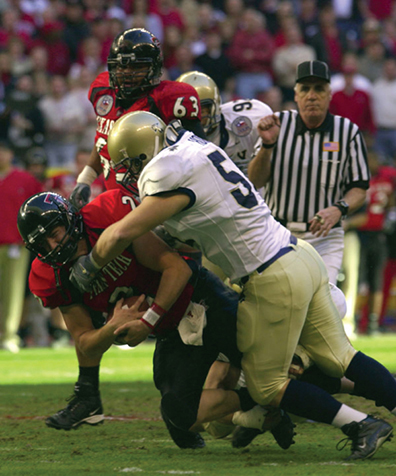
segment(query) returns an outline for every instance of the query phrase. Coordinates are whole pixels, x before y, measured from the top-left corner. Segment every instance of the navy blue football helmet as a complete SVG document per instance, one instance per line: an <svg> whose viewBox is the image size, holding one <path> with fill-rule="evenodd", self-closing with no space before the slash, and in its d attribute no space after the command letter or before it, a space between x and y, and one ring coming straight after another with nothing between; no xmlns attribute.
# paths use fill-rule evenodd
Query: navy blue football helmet
<svg viewBox="0 0 396 476"><path fill-rule="evenodd" d="M43 192L34 195L25 201L19 210L17 223L19 232L26 245L26 248L33 252L41 261L48 264L54 268L58 268L65 264L74 256L77 249L78 241L83 237L83 225L82 218L75 207L67 200L63 197L53 192ZM57 226L64 226L66 230L65 236L55 249L49 250L46 239L49 233Z"/></svg>

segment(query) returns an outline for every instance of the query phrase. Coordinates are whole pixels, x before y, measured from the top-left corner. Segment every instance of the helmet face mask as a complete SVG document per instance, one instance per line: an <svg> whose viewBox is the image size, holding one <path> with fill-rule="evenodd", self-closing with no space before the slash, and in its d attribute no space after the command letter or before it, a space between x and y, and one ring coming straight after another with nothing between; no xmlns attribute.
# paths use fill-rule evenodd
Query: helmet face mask
<svg viewBox="0 0 396 476"><path fill-rule="evenodd" d="M158 116L146 111L136 111L126 114L116 121L108 136L107 145L113 168L116 171L117 181L134 194L137 190L136 183L142 170L164 147L165 143L165 124ZM126 173L117 174L121 170Z"/></svg>
<svg viewBox="0 0 396 476"><path fill-rule="evenodd" d="M25 243L27 249L36 255L39 260L50 265L54 268L59 268L73 258L77 250L78 242L82 237L83 229L82 218L72 204L58 194L50 192L43 192L33 196L26 200L19 210L18 219L18 230ZM58 227L64 227L65 232L64 235L55 248L51 249L47 240L52 231Z"/></svg>
<svg viewBox="0 0 396 476"><path fill-rule="evenodd" d="M207 136L209 136L215 132L221 120L220 106L221 104L221 97L220 92L215 82L207 75L198 71L191 71L183 74L176 79L176 81L189 84L195 88L200 99L201 109L206 107L210 110L208 115L203 112L202 117L203 121L201 120L204 131Z"/></svg>
<svg viewBox="0 0 396 476"><path fill-rule="evenodd" d="M139 157L131 158L127 157L121 160L118 164L114 164L113 167L116 173L120 172L119 178L117 178L117 182L123 185L126 190L133 194L138 195L138 189L136 184L140 174L144 167L145 161L147 160L147 156L145 154L141 154Z"/></svg>
<svg viewBox="0 0 396 476"><path fill-rule="evenodd" d="M147 90L159 84L162 70L162 55L158 39L148 31L142 28L135 28L126 30L117 36L113 41L107 62L111 86L114 90L117 98L121 100L133 99L139 97Z"/></svg>

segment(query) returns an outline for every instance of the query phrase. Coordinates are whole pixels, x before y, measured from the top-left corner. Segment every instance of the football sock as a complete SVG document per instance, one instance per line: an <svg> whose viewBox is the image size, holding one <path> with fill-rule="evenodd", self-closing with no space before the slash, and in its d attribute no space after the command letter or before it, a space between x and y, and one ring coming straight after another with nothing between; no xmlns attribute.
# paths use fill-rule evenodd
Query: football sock
<svg viewBox="0 0 396 476"><path fill-rule="evenodd" d="M290 380L280 404L280 408L289 413L319 422L331 424L339 411L342 405L329 394L317 386L297 380Z"/></svg>
<svg viewBox="0 0 396 476"><path fill-rule="evenodd" d="M300 381L310 383L317 386L321 388L330 394L339 393L341 386L341 379L329 376L323 373L318 367L314 365L306 370L304 372L299 379Z"/></svg>
<svg viewBox="0 0 396 476"><path fill-rule="evenodd" d="M353 394L364 397L375 401L376 406L384 406L390 411L394 411L396 407L396 380L384 366L375 360L367 356L361 352L357 352L353 358L345 373L346 377L355 383Z"/></svg>
<svg viewBox="0 0 396 476"><path fill-rule="evenodd" d="M78 383L90 383L93 387L95 391L99 392L99 372L100 366L89 367L85 367L79 366L79 372Z"/></svg>
<svg viewBox="0 0 396 476"><path fill-rule="evenodd" d="M335 417L332 422L332 425L338 428L342 428L343 426L352 422L359 422L366 418L367 414L361 412L347 406L343 404Z"/></svg>
<svg viewBox="0 0 396 476"><path fill-rule="evenodd" d="M268 411L262 407L258 405L246 412L240 412L242 411L235 412L232 418L232 424L242 426L248 428L255 428L261 430L264 424L265 417Z"/></svg>

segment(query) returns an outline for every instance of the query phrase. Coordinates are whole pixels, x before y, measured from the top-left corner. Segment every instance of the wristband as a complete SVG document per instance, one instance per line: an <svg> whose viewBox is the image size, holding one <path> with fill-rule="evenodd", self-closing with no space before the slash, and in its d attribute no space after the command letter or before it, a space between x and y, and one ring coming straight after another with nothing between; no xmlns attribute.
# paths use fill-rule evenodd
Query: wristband
<svg viewBox="0 0 396 476"><path fill-rule="evenodd" d="M262 142L261 147L266 148L264 149L269 149L273 148L276 144L278 142L275 142L271 144L266 144Z"/></svg>
<svg viewBox="0 0 396 476"><path fill-rule="evenodd" d="M153 303L151 307L144 314L141 319L152 331L156 325L163 316L167 311L162 308L155 303Z"/></svg>
<svg viewBox="0 0 396 476"><path fill-rule="evenodd" d="M86 165L83 170L79 175L77 178L76 182L78 183L82 183L86 184L90 186L96 179L98 176L97 172L90 166Z"/></svg>

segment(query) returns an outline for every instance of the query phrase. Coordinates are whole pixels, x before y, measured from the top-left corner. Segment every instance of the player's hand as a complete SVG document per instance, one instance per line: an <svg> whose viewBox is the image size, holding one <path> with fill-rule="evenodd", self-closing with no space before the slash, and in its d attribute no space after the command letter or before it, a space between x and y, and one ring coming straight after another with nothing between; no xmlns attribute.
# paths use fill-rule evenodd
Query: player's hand
<svg viewBox="0 0 396 476"><path fill-rule="evenodd" d="M90 254L81 257L75 262L71 268L69 278L72 284L78 289L82 292L86 292L90 291L93 283L101 269L93 260L90 252Z"/></svg>
<svg viewBox="0 0 396 476"><path fill-rule="evenodd" d="M71 194L69 199L72 204L79 210L80 209L88 203L91 193L91 189L89 185L84 183L77 183Z"/></svg>
<svg viewBox="0 0 396 476"><path fill-rule="evenodd" d="M259 121L257 128L258 128L258 132L264 144L270 145L275 143L278 139L280 128L280 119L276 114L272 114L264 117Z"/></svg>
<svg viewBox="0 0 396 476"><path fill-rule="evenodd" d="M316 213L313 218L309 221L310 225L309 231L317 237L326 237L332 228L340 221L341 217L341 213L339 209L333 205L329 207L321 210Z"/></svg>
<svg viewBox="0 0 396 476"><path fill-rule="evenodd" d="M150 333L150 329L142 320L138 319L129 322L121 326L115 330L114 334L117 336L122 335L123 342L129 345L127 346L133 347L137 346L142 342L146 340Z"/></svg>
<svg viewBox="0 0 396 476"><path fill-rule="evenodd" d="M140 319L145 313L145 311L140 311L139 309L141 305L145 300L145 295L141 295L137 301L133 304L129 306L124 299L120 299L116 304L112 312L109 317L109 320L111 320L111 324L115 330L124 325L129 323L134 320Z"/></svg>

